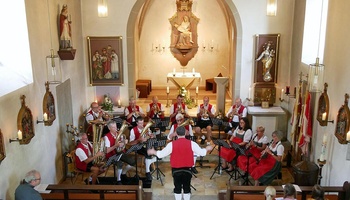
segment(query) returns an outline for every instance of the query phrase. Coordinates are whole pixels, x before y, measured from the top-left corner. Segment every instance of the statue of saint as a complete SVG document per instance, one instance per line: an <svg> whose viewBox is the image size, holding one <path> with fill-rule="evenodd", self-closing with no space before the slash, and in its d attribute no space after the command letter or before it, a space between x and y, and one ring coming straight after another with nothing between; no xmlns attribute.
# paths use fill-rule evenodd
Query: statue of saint
<svg viewBox="0 0 350 200"><path fill-rule="evenodd" d="M268 82L272 80L272 76L270 73L270 69L272 68L275 58L274 59L275 54L275 50L271 49L271 42L268 42L268 43L264 49L264 50L256 60L257 61L261 61L263 64L263 80L266 82Z"/></svg>

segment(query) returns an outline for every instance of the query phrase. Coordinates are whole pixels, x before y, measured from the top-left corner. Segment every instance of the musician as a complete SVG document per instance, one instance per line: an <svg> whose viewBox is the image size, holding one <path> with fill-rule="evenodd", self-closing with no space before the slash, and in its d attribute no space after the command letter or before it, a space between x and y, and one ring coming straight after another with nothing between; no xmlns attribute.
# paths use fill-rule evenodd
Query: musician
<svg viewBox="0 0 350 200"><path fill-rule="evenodd" d="M118 134L122 134L117 130L117 125L115 121L111 120L107 123L107 126L110 132L108 133L103 137L106 149L106 158L107 160L118 153L122 153L123 152L118 152L115 150L119 147L122 147L128 143L128 141L115 141L118 136ZM117 167L117 184L122 184L122 181L126 181L127 178L126 173L132 168L134 168L131 166L135 166L135 161L131 155L127 155L123 154L120 159L120 160L115 163L114 163ZM127 166L123 168L123 162L128 164Z"/></svg>
<svg viewBox="0 0 350 200"><path fill-rule="evenodd" d="M104 156L104 153L100 151L93 155L93 148L92 144L88 141L88 137L86 133L80 133L79 136L80 141L77 145L75 153L76 154L71 156L76 156L75 160L76 164L76 167L80 170L87 172L92 172L92 176L91 184L96 184L97 176L105 171L102 166L95 166L93 165L93 161L97 158L101 156ZM91 181L86 181L86 183L90 182Z"/></svg>
<svg viewBox="0 0 350 200"><path fill-rule="evenodd" d="M250 142L252 135L251 127L247 118L241 118L239 122L239 125L235 130L232 135L230 139L231 142L234 143L240 147L238 148L244 149L246 145ZM234 169L233 165L239 155L239 149L235 149L233 148L233 144L230 144L230 148L221 147L220 156L222 160L222 167L223 169L227 169L227 172L232 172Z"/></svg>
<svg viewBox="0 0 350 200"><path fill-rule="evenodd" d="M176 123L176 118L175 118L178 113L179 115L179 113L184 115L184 117L189 117L188 110L187 106L186 105L183 101L184 99L182 95L180 93L177 97L177 102L171 106L170 111L170 122L172 123Z"/></svg>
<svg viewBox="0 0 350 200"><path fill-rule="evenodd" d="M175 130L185 122L184 117L183 115L179 113L179 114L176 115L176 122L178 123L172 124L172 125L170 130L168 136L167 135L168 140L174 140L177 138L178 138L177 132ZM191 124L187 124L182 127L185 127L185 137L191 136L194 137L192 129L192 125ZM195 164L196 166L196 160L197 156L198 155L194 154L194 164L191 169L193 173L197 174L198 172L196 169Z"/></svg>
<svg viewBox="0 0 350 200"><path fill-rule="evenodd" d="M256 132L253 136L249 143L246 146L247 151L253 156L250 156L249 159L249 163L251 164L255 162L260 158L262 150L263 151L267 147L268 141L268 137L264 134L265 128L261 126L259 126L258 128L257 126ZM237 166L244 171L248 170L247 169L247 163L248 157L244 156L239 156L237 159Z"/></svg>
<svg viewBox="0 0 350 200"><path fill-rule="evenodd" d="M259 185L259 183L266 185L270 184L275 177L277 176L281 169L282 156L283 156L284 151L284 147L281 142L282 136L283 138L283 133L280 131L274 131L272 134L272 138L273 140L269 146L263 151L261 155L260 160L255 166L253 162L253 164L249 166L249 169L251 177L253 177L255 181L255 185Z"/></svg>
<svg viewBox="0 0 350 200"><path fill-rule="evenodd" d="M170 162L172 169L172 173L174 181L174 186L175 186L174 190L175 200L182 200L182 188L183 190L183 196L184 200L189 200L191 196L191 187L190 189L192 174L190 171L190 167L193 166L193 161L192 156L194 153L201 156L205 156L207 151L211 151L213 147L211 146L206 146L206 148L200 148L198 144L190 140L185 139L185 135L186 129L180 126L176 130L177 136L178 134L178 139L167 144L165 148L160 151L157 151L152 148L147 151L149 155L155 155L159 158L162 158L166 156L170 155Z"/></svg>
<svg viewBox="0 0 350 200"><path fill-rule="evenodd" d="M144 128L144 118L140 116L135 120L137 120L136 124L137 124L130 132L130 145L134 145L140 143L145 143L148 139L149 138L154 138L154 136L150 129L148 127L148 130L144 130L145 126ZM141 149L136 152L138 153L145 156L145 166L146 176L147 180L152 180L152 177L150 173L150 165L156 161L156 157L149 156L145 147L142 147ZM145 131L145 137L142 137L141 134L144 131Z"/></svg>
<svg viewBox="0 0 350 200"><path fill-rule="evenodd" d="M147 115L150 119L157 119L164 120L164 115L165 109L164 105L158 102L158 98L157 96L153 96L152 99L152 103L148 104L146 109ZM166 130L165 127L161 127L161 131L165 132L164 131Z"/></svg>
<svg viewBox="0 0 350 200"><path fill-rule="evenodd" d="M224 131L228 134L231 135L232 135L233 130L235 130L238 125L239 127L239 121L242 117L243 118L247 117L247 109L246 107L242 105L242 100L239 98L237 98L234 105L230 107L229 111L227 112L226 117L229 118L229 126L226 127Z"/></svg>
<svg viewBox="0 0 350 200"><path fill-rule="evenodd" d="M133 96L129 100L129 106L125 108L124 113L124 114L126 117L127 122L129 122L134 128L136 125L136 120L138 116L145 117L145 115L141 107L137 105L136 106L136 101Z"/></svg>
<svg viewBox="0 0 350 200"><path fill-rule="evenodd" d="M197 119L198 117L197 123L195 128L195 132L197 135L200 134L202 129L205 128L206 130L207 145L210 145L211 139L213 122L212 122L211 118L213 118L215 114L215 107L211 104L209 104L209 98L208 96L204 96L203 99L203 104L200 105L197 110ZM203 135L202 134L201 140L201 144L204 144L205 140L205 136Z"/></svg>
<svg viewBox="0 0 350 200"><path fill-rule="evenodd" d="M86 116L85 118L87 122L89 122L95 120L104 121L108 121L110 119L109 115L104 112L101 107L102 106L99 106L97 102L92 102L90 106L90 109L87 111Z"/></svg>

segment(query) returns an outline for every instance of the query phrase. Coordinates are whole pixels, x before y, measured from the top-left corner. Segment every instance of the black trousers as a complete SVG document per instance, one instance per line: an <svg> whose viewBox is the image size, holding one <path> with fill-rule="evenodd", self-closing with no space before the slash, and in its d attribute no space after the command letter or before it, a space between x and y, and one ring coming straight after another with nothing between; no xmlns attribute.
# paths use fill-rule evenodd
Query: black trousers
<svg viewBox="0 0 350 200"><path fill-rule="evenodd" d="M184 194L189 193L191 193L191 182L192 174L190 170L190 168L172 168L172 172L175 189L174 187L174 193L177 194L181 194L183 188Z"/></svg>

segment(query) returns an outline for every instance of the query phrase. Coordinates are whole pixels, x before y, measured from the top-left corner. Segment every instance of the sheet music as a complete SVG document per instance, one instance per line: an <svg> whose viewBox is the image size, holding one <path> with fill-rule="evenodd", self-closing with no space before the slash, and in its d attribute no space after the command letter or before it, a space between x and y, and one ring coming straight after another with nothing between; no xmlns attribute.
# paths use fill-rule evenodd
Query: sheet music
<svg viewBox="0 0 350 200"><path fill-rule="evenodd" d="M47 188L49 184L40 184L34 187L35 191L36 190L40 193L49 193L52 191L50 190L46 190L46 188Z"/></svg>

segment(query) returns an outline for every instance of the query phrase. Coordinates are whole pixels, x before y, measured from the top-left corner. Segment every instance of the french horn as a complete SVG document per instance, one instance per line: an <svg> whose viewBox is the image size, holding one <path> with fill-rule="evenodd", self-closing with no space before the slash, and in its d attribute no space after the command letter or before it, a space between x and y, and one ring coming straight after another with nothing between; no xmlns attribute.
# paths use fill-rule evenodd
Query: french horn
<svg viewBox="0 0 350 200"><path fill-rule="evenodd" d="M123 143L123 146L119 147L117 147L116 151L119 152L123 151L125 149L126 141L127 138L125 134L123 134L124 132L128 127L128 124L125 119L122 124L120 130L119 128L119 133L116 139L116 142L120 142Z"/></svg>

